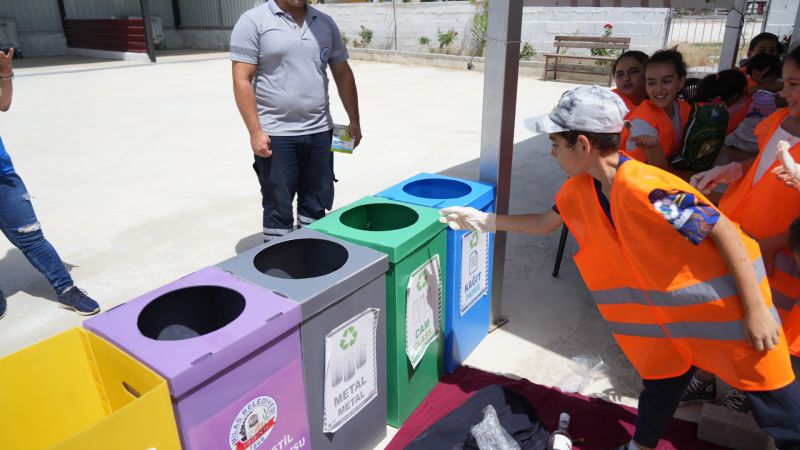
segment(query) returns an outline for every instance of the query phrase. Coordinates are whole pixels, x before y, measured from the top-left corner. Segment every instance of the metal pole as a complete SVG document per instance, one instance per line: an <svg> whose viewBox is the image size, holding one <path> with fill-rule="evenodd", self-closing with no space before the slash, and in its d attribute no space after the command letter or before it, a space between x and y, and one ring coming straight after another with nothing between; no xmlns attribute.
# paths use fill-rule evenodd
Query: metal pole
<svg viewBox="0 0 800 450"><path fill-rule="evenodd" d="M397 25L396 4L396 0L392 0L393 15L394 23L394 50L396 53L397 49Z"/></svg>
<svg viewBox="0 0 800 450"><path fill-rule="evenodd" d="M789 46L789 50L793 49L796 45L800 44L800 6L798 6L795 19L793 31Z"/></svg>
<svg viewBox="0 0 800 450"><path fill-rule="evenodd" d="M497 194L495 207L498 214L507 214L509 209L511 166L512 161L515 113L517 93L523 0L494 0L488 4L488 21L481 138L480 169L480 180L496 184ZM495 245L493 259L494 274L492 290L490 331L509 321L502 314L503 286L506 246L506 232L498 232L495 237Z"/></svg>
<svg viewBox="0 0 800 450"><path fill-rule="evenodd" d="M150 18L149 0L140 0L142 16L144 23L144 28L147 50L147 52L151 62L156 63L156 58L155 49L152 34L152 28Z"/></svg>
<svg viewBox="0 0 800 450"><path fill-rule="evenodd" d="M728 13L719 65L719 71L729 69L736 65L737 54L743 26L743 13L745 6L745 0L735 0L733 7Z"/></svg>
<svg viewBox="0 0 800 450"><path fill-rule="evenodd" d="M769 13L771 6L772 0L767 0L767 2L764 8L762 15L762 21L761 28L760 32L762 33L766 30L767 20L768 22Z"/></svg>
<svg viewBox="0 0 800 450"><path fill-rule="evenodd" d="M665 22L665 30L664 39L662 43L662 48L667 48L668 44L669 46L670 36L672 31L671 26L672 28L672 16L675 9L669 9L666 15Z"/></svg>
<svg viewBox="0 0 800 450"><path fill-rule="evenodd" d="M171 0L173 15L173 21L175 29L182 29L182 21L180 9L179 0Z"/></svg>

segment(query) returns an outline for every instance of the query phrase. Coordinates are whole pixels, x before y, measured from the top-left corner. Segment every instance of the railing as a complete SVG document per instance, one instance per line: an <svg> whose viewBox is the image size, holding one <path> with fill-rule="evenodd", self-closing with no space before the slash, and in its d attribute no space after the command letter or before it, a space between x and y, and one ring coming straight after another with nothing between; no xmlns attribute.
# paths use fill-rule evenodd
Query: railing
<svg viewBox="0 0 800 450"><path fill-rule="evenodd" d="M668 27L664 44L665 48L677 46L679 51L683 54L690 71L698 75L707 72L717 72L727 19L727 10L717 10L713 11L703 10L672 9L668 21ZM748 1L746 5L742 33L739 43L739 58L745 57L746 47L754 36L762 32L765 28L769 5L767 1Z"/></svg>

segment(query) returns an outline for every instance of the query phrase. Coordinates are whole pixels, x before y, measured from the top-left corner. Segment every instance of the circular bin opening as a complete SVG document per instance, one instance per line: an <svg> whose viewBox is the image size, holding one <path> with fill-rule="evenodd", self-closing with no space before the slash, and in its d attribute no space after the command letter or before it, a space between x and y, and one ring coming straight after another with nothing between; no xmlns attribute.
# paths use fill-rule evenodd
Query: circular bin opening
<svg viewBox="0 0 800 450"><path fill-rule="evenodd" d="M369 231L388 231L401 229L412 225L418 221L419 217L416 211L411 208L401 205L382 203L376 203L357 206L343 213L340 218L341 223L351 228Z"/></svg>
<svg viewBox="0 0 800 450"><path fill-rule="evenodd" d="M348 261L348 252L345 247L335 242L319 239L295 239L286 241L267 247L256 255L253 262L256 269L265 274L273 277L287 279L302 279L323 276L331 273L342 267Z"/></svg>
<svg viewBox="0 0 800 450"><path fill-rule="evenodd" d="M468 194L472 191L472 187L468 184L460 181L444 179L431 178L414 181L403 186L403 191L410 195L421 198L440 199L460 198Z"/></svg>
<svg viewBox="0 0 800 450"><path fill-rule="evenodd" d="M154 340L171 341L188 339L204 335L220 329L232 322L241 314L245 307L245 299L240 293L228 288L217 286L194 286L173 291L156 298L145 307L139 315L137 324L140 331L143 335Z"/></svg>

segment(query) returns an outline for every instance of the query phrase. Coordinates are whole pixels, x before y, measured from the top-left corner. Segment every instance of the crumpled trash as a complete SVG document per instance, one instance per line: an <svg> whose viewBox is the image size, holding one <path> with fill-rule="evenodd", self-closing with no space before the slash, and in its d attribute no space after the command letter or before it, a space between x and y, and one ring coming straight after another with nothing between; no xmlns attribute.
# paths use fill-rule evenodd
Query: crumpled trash
<svg viewBox="0 0 800 450"><path fill-rule="evenodd" d="M579 355L571 358L570 369L570 373L567 374L555 385L564 392L575 392L580 393L591 385L595 378L603 373L604 362L600 356Z"/></svg>
<svg viewBox="0 0 800 450"><path fill-rule="evenodd" d="M499 421L496 411L491 404L483 408L484 419L479 423L471 427L471 433L475 438L480 450L520 450L520 446L502 426Z"/></svg>

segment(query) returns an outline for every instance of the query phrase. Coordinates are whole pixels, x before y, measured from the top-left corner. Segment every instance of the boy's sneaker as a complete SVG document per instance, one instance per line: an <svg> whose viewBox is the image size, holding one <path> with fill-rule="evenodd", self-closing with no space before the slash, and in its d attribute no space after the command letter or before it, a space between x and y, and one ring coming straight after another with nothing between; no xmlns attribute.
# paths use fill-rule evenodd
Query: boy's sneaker
<svg viewBox="0 0 800 450"><path fill-rule="evenodd" d="M100 311L100 307L98 303L87 295L84 291L74 286L59 294L57 297L58 302L61 307L75 311L77 314L86 316L95 314Z"/></svg>
<svg viewBox="0 0 800 450"><path fill-rule="evenodd" d="M0 319L1 319L5 316L7 307L7 300L4 294L0 290Z"/></svg>
<svg viewBox="0 0 800 450"><path fill-rule="evenodd" d="M743 392L736 389L731 389L725 396L722 403L725 407L734 412L747 413L750 409L749 400Z"/></svg>
<svg viewBox="0 0 800 450"><path fill-rule="evenodd" d="M700 378L695 374L692 378L681 399L681 404L704 401L712 401L716 398L717 392L716 383L716 379L709 380L707 381Z"/></svg>

